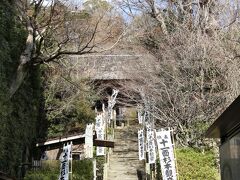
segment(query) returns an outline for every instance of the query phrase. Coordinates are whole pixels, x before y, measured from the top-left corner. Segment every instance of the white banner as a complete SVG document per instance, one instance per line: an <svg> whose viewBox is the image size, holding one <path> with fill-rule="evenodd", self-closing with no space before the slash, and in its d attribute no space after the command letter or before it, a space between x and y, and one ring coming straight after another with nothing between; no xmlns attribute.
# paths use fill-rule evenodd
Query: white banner
<svg viewBox="0 0 240 180"><path fill-rule="evenodd" d="M105 125L103 115L104 117L104 113L97 115L95 119L96 119L95 129L97 137L97 139L102 140L104 140L105 130ZM105 155L105 148L103 147L97 147L96 152L97 150L96 155L99 156Z"/></svg>
<svg viewBox="0 0 240 180"><path fill-rule="evenodd" d="M85 158L93 158L93 124L88 124L85 131L85 146L84 144L85 150Z"/></svg>
<svg viewBox="0 0 240 180"><path fill-rule="evenodd" d="M175 163L174 152L173 145L172 143L170 130L166 130L168 131L160 131L156 132L156 136L158 148L160 160L162 175L163 180L177 180L176 170Z"/></svg>
<svg viewBox="0 0 240 180"><path fill-rule="evenodd" d="M102 140L104 140L104 128L99 128L101 129L98 129L96 133L97 133L97 139ZM99 156L105 155L105 147L97 147L97 150L96 155Z"/></svg>
<svg viewBox="0 0 240 180"><path fill-rule="evenodd" d="M113 119L112 110L116 103L116 98L118 94L119 90L117 90L113 89L113 93L109 99L108 102L108 123L110 123L110 120Z"/></svg>
<svg viewBox="0 0 240 180"><path fill-rule="evenodd" d="M155 144L154 131L151 129L150 128L147 132L147 144L148 154L148 158L149 164L154 164L156 160L156 148Z"/></svg>
<svg viewBox="0 0 240 180"><path fill-rule="evenodd" d="M140 110L138 110L138 118L139 124L142 124L144 119L144 113Z"/></svg>
<svg viewBox="0 0 240 180"><path fill-rule="evenodd" d="M144 120L145 125L147 132L146 145L146 152L149 152L148 143L148 132L152 130L151 126L149 122L150 121L146 121ZM145 116L145 115L148 113L144 113L144 118ZM155 146L155 143L154 144Z"/></svg>
<svg viewBox="0 0 240 180"><path fill-rule="evenodd" d="M99 156L104 156L105 154L105 147L99 147L98 145L97 150L97 151L96 155Z"/></svg>
<svg viewBox="0 0 240 180"><path fill-rule="evenodd" d="M63 151L60 159L60 173L59 180L68 180L69 178L69 162L71 151L71 145L67 145L63 147Z"/></svg>
<svg viewBox="0 0 240 180"><path fill-rule="evenodd" d="M102 129L104 127L103 114L100 114L96 116L95 121L96 119L95 127L95 131L99 130L97 129Z"/></svg>
<svg viewBox="0 0 240 180"><path fill-rule="evenodd" d="M138 131L138 140L139 154L139 160L144 160L145 158L145 149L144 145L145 147L144 138L144 133L143 129L139 130Z"/></svg>

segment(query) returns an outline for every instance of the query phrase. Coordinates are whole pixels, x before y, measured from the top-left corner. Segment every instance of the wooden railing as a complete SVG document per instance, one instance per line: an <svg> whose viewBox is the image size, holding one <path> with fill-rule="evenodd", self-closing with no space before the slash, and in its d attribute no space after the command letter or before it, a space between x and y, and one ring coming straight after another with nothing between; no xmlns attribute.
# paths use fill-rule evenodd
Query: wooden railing
<svg viewBox="0 0 240 180"><path fill-rule="evenodd" d="M37 170L42 167L42 161L40 160L33 160L32 163L32 168L33 170Z"/></svg>

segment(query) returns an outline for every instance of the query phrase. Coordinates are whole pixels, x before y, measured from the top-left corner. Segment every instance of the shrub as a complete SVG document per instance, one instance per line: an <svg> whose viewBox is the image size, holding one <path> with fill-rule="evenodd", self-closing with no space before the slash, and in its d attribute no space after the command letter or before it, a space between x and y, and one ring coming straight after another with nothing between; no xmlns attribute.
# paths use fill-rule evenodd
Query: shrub
<svg viewBox="0 0 240 180"><path fill-rule="evenodd" d="M58 179L60 171L60 162L58 161L45 161L41 169L37 170L32 170L27 173L24 179L25 180L54 180ZM93 165L91 160L86 159L86 160L77 161L73 161L73 180L88 180L93 179Z"/></svg>
<svg viewBox="0 0 240 180"><path fill-rule="evenodd" d="M177 162L179 178L181 180L216 180L220 179L218 171L216 162L216 158L213 152L209 151L203 153L196 149L188 148L181 148L183 149L178 149L176 150Z"/></svg>

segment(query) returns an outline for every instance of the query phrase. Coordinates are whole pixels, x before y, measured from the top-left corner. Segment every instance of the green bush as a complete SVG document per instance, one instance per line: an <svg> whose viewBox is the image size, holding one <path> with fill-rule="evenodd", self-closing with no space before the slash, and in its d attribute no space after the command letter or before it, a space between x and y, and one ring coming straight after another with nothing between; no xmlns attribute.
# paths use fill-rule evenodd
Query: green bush
<svg viewBox="0 0 240 180"><path fill-rule="evenodd" d="M213 152L209 151L203 153L198 150L190 148L181 148L183 149L178 149L176 150L177 162L179 178L181 180L216 180L220 179L216 163L216 158Z"/></svg>
<svg viewBox="0 0 240 180"><path fill-rule="evenodd" d="M93 165L91 160L84 160L80 161L77 161L73 162L73 180L89 180L93 179Z"/></svg>
<svg viewBox="0 0 240 180"><path fill-rule="evenodd" d="M97 168L97 173L96 171L97 176L97 180L103 180L104 169L105 157L103 156L99 156L95 158L97 159L96 160L97 166L96 164Z"/></svg>
<svg viewBox="0 0 240 180"><path fill-rule="evenodd" d="M60 172L60 162L58 161L45 161L41 169L37 170L33 170L29 171L28 172L25 177L24 180L54 180L58 179ZM73 161L73 180L88 180L93 179L93 165L91 160L86 159L86 160L77 161Z"/></svg>

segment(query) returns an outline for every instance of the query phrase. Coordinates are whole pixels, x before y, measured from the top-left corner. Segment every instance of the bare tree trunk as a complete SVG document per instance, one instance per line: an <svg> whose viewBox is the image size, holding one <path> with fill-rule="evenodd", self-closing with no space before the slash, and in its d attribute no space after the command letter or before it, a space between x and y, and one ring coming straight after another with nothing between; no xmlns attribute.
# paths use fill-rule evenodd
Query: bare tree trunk
<svg viewBox="0 0 240 180"><path fill-rule="evenodd" d="M168 33L166 25L164 19L162 15L162 12L157 8L154 0L148 0L147 2L149 5L151 9L151 13L152 17L154 17L160 24L160 26L164 35L167 35Z"/></svg>
<svg viewBox="0 0 240 180"><path fill-rule="evenodd" d="M34 41L33 28L31 24L31 21L29 20L27 25L28 35L26 42L26 47L23 53L21 54L20 59L20 63L17 69L16 75L14 80L12 81L10 89L10 98L14 95L19 88L23 81L26 76L28 67L27 69L26 67L31 60L34 48Z"/></svg>

